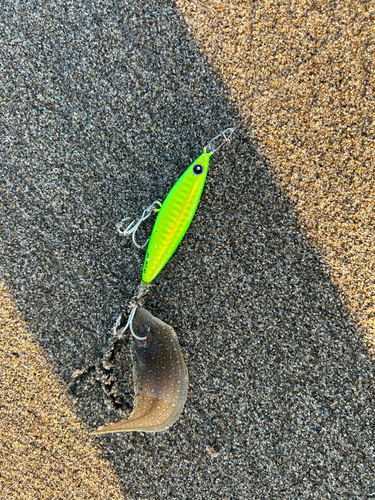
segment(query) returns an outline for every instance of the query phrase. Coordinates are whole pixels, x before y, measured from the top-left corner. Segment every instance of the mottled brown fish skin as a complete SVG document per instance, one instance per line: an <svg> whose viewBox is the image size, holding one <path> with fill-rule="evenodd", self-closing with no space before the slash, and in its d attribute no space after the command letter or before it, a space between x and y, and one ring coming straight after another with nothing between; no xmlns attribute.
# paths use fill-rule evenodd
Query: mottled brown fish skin
<svg viewBox="0 0 375 500"><path fill-rule="evenodd" d="M145 309L138 308L133 319L133 329L136 335L140 337L148 336L146 340L140 341L133 338L133 370L135 394L134 408L128 420L100 427L91 434L102 434L114 432L136 431L149 432L156 432L166 430L175 423L181 413L187 398L188 382L188 374L176 334L172 328L155 317Z"/></svg>

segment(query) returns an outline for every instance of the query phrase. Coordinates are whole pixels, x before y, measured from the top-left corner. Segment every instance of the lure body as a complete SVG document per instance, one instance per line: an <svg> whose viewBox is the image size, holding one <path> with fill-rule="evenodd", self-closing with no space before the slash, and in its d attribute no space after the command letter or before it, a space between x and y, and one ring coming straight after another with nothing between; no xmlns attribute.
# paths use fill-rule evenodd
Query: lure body
<svg viewBox="0 0 375 500"><path fill-rule="evenodd" d="M211 153L204 153L195 160L178 180L172 188L166 198L158 214L148 245L143 268L142 280L145 284L149 283L158 275L175 251L191 223L199 202L204 186L208 170L209 160Z"/></svg>

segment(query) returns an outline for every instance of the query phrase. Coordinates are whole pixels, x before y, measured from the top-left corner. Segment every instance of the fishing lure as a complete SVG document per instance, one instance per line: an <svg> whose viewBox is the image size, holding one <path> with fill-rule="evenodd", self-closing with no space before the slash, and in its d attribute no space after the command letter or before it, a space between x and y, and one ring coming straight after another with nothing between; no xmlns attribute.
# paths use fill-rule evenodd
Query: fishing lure
<svg viewBox="0 0 375 500"><path fill-rule="evenodd" d="M135 398L133 411L127 420L100 427L91 434L103 434L113 432L133 431L154 432L166 430L175 423L181 413L187 398L188 384L188 373L175 331L169 326L141 307L149 285L161 271L174 253L191 223L201 196L207 175L211 155L229 141L233 133L242 123L241 121L237 126L226 129L211 140L202 153L188 168L178 180L168 194L163 204L156 201L144 211L139 221L134 221L123 230L125 219L117 225L120 235L131 236L136 247L143 248L148 242L142 273L142 280L138 293L130 303L131 312L125 326L123 315L118 318L114 328L115 337L119 337L129 328L133 337L132 349ZM138 226L154 212L158 213L149 241L142 246L137 243L135 236Z"/></svg>

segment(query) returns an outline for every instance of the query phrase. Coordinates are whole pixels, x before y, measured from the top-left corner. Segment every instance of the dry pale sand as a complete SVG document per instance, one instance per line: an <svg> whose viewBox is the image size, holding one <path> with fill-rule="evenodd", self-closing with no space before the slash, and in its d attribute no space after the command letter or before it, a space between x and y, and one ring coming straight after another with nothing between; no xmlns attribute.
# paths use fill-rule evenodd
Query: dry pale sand
<svg viewBox="0 0 375 500"><path fill-rule="evenodd" d="M235 101L259 148L269 162L271 171L291 202L315 250L326 265L326 271L339 289L343 301L361 326L366 341L375 354L375 195L374 182L375 174L374 141L375 78L374 65L375 44L374 3L349 1L313 3L307 2L265 2L251 6L244 1L186 2L179 0L177 4L188 23L190 33L199 40L200 45L225 83L231 98Z"/></svg>
<svg viewBox="0 0 375 500"><path fill-rule="evenodd" d="M374 300L374 2L279 2L123 0L35 0L27 2L3 1L0 10L0 128L0 275L1 281L0 496L12 499L284 499L375 499ZM133 399L128 336L115 344L111 364L99 361L112 343L112 325L139 285L144 253L116 234L115 224L125 216L136 217L155 199L163 200L176 179L221 129L245 119L230 143L214 155L199 209L180 247L154 283L146 308L176 330L189 371L189 396L181 418L168 432L157 434L134 433L91 437L88 432L101 425L128 417ZM146 238L153 224L149 220L139 238Z"/></svg>
<svg viewBox="0 0 375 500"><path fill-rule="evenodd" d="M0 360L1 366L0 460L1 474L0 478L1 498L6 499L72 498L87 499L97 498L110 499L119 499L123 497L118 481L107 461L100 458L101 448L91 442L56 375L46 361L40 347L36 345L27 327L18 314L8 290L1 286L0 301L0 318L1 340Z"/></svg>

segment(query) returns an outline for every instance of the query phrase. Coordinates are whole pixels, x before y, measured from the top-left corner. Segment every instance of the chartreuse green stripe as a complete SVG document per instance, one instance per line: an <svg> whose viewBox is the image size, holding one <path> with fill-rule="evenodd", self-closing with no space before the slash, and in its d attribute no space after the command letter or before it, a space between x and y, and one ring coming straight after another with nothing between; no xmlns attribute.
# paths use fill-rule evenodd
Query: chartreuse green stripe
<svg viewBox="0 0 375 500"><path fill-rule="evenodd" d="M198 205L204 186L208 170L210 154L205 152L195 160L178 180L168 194L158 214L148 245L145 259L143 269L142 279L144 283L149 283L158 275L175 251L187 230L192 220Z"/></svg>

